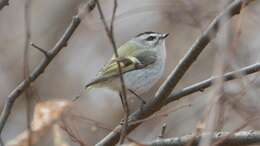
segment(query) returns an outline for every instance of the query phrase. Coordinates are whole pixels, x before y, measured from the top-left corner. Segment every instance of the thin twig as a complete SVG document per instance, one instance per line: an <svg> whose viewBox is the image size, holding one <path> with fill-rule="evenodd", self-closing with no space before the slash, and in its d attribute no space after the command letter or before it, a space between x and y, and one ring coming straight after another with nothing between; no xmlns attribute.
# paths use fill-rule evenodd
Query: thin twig
<svg viewBox="0 0 260 146"><path fill-rule="evenodd" d="M117 59L119 56L117 50L117 48L114 36L114 26L115 16L118 5L117 0L114 0L114 6L113 11L112 18L110 26L110 29L107 23L100 4L99 1L99 0L96 1L97 5L98 11L100 15L101 20L103 24L107 35L112 45L115 56ZM126 135L126 134L128 123L129 109L127 101L127 97L125 84L124 80L121 66L119 61L117 61L117 64L120 76L121 87L122 93L120 93L121 98L125 114L123 127L121 136L120 137L120 144L122 144Z"/></svg>
<svg viewBox="0 0 260 146"><path fill-rule="evenodd" d="M241 131L236 133L235 133L227 137L230 133L228 132L219 132L211 134L212 133L203 133L200 135L198 135L194 138L193 135L188 135L180 137L163 139L158 139L147 144L145 145L148 146L183 146L187 145L190 141L191 139L195 138L194 139L194 143L192 143L192 146L196 146L198 145L200 140L206 138L212 139L213 142L215 142L224 138L227 138L221 142L221 146L242 146L254 144L259 144L260 142L260 131Z"/></svg>
<svg viewBox="0 0 260 146"><path fill-rule="evenodd" d="M29 48L31 37L31 14L31 0L26 0L25 3L24 16L24 20L25 38L24 50L23 74L24 80L28 78L29 78L30 67L29 66ZM25 104L26 110L26 125L28 132L28 146L31 146L31 109L32 88L31 86L30 86L26 89L25 90L25 94L26 106Z"/></svg>
<svg viewBox="0 0 260 146"><path fill-rule="evenodd" d="M1 134L3 129L10 114L14 103L17 98L29 87L31 83L37 79L45 70L47 67L59 52L65 47L66 47L69 40L79 25L81 21L77 14L72 19L72 20L70 24L62 36L52 49L48 50L49 56L48 58L45 57L41 62L30 75L27 79L23 80L6 98L7 100L1 113L0 120L0 134Z"/></svg>
<svg viewBox="0 0 260 146"><path fill-rule="evenodd" d="M35 48L42 53L43 53L46 58L50 57L49 56L48 51L47 51L43 49L37 45L31 42L30 45Z"/></svg>
<svg viewBox="0 0 260 146"><path fill-rule="evenodd" d="M78 114L71 114L71 117L68 118L73 119L78 121L79 120L83 120L89 124L98 128L105 131L106 132L110 132L114 130L111 128L109 128L109 126L101 122L95 120L88 117L85 117ZM69 136L73 136L71 137L72 139L77 138L79 141L79 139L73 132L72 128L70 128L68 124L64 121L66 121L63 117L62 119L62 125L60 125L62 128L62 130L64 126L70 130L71 131L66 131L66 129L64 129L65 131ZM136 144L143 145L141 144L135 140L127 136L126 135L126 139L131 142ZM73 134L74 136L70 135ZM68 114L65 115L68 116ZM66 132L71 132L69 133ZM115 130L114 132L116 132ZM120 133L119 131L118 133Z"/></svg>
<svg viewBox="0 0 260 146"><path fill-rule="evenodd" d="M223 21L226 16L231 16L230 18L240 12L240 8L243 2L247 2L248 3L252 1L253 0L235 0L235 1L231 3L228 7L215 18L206 30L194 43L187 53L166 80L160 88L156 94L152 101L144 105L142 109L138 109L137 111L130 115L129 119L134 121L137 120L143 119L151 115L155 112L161 109L165 102L165 101L172 91L173 90L192 64L193 64L199 55L205 48L208 44L216 35L218 31L219 27L219 22ZM109 134L96 144L97 146L110 145L110 146L114 145L119 141L120 135L117 133L111 132ZM142 123L137 123L137 124L129 126L128 125L127 133L131 132L133 130L141 124ZM120 130L123 126L119 125L113 130Z"/></svg>
<svg viewBox="0 0 260 146"><path fill-rule="evenodd" d="M160 139L165 137L165 136L167 125L168 124L164 123L161 128L160 135L157 137L160 138Z"/></svg>
<svg viewBox="0 0 260 146"><path fill-rule="evenodd" d="M142 119L134 121L131 121L127 124L131 125L134 125L138 123L141 123L152 120L153 119L157 119L163 117L168 117L170 113L171 113L175 112L184 108L191 107L191 104L187 104L183 105L180 105L182 106L178 107L171 109L171 108L168 110L164 111L160 111L156 113L155 113L152 115L144 119Z"/></svg>
<svg viewBox="0 0 260 146"><path fill-rule="evenodd" d="M9 5L9 0L1 0L0 5L0 9L1 11L4 7Z"/></svg>
<svg viewBox="0 0 260 146"><path fill-rule="evenodd" d="M114 49L116 49L117 49L115 40L114 35L114 25L116 13L118 5L117 0L114 0L114 5L113 10L112 17L111 21L110 26L111 40L113 40L113 42L111 41L113 44ZM115 50L114 50L114 52L118 52Z"/></svg>
<svg viewBox="0 0 260 146"><path fill-rule="evenodd" d="M210 87L213 83L213 82L219 78L223 78L224 81L228 81L232 80L237 79L237 74L247 75L258 72L260 71L260 63L256 63L256 64L251 65L243 68L237 71L230 72L225 74L221 77L213 77L209 79L199 82L184 88L178 91L173 92L166 100L165 103L165 105L174 101L178 100L183 97L194 93L197 92L201 91L201 92L205 90L205 89Z"/></svg>
<svg viewBox="0 0 260 146"><path fill-rule="evenodd" d="M63 123L59 125L61 129L63 129L67 134L70 138L72 142L78 143L80 146L87 146L87 144L76 135L71 127L69 127L69 126L65 119L63 118L61 118L61 123Z"/></svg>
<svg viewBox="0 0 260 146"><path fill-rule="evenodd" d="M239 35L235 35L235 37L231 38L233 39L229 38L230 34L231 26L229 22L227 25L223 26L222 30L224 30L225 34L225 35L220 41L218 45L218 50L215 58L215 62L213 74L215 74L215 76L222 77L215 80L214 81L214 88L213 86L211 92L208 93L209 98L210 98L208 103L206 106L205 111L203 115L203 121L202 119L200 123L201 130L197 134L199 135L204 132L207 132L212 133L216 131L220 131L223 127L223 122L220 120L224 120L225 112L226 105L224 105L225 98L224 93L224 79L222 78L225 73L224 72L227 67L230 58L225 58L225 54L228 54L227 50L230 50L235 49L235 45L231 45L233 44L237 44L238 42ZM201 140L199 145L208 146L212 145L212 140L209 138L206 138ZM244 2L243 2L240 8L240 12L237 17L240 18L241 14L242 15ZM190 146L194 142L192 141L191 141ZM229 19L228 16L226 16L226 19ZM233 131L230 133L233 134ZM240 20L239 18L237 22Z"/></svg>

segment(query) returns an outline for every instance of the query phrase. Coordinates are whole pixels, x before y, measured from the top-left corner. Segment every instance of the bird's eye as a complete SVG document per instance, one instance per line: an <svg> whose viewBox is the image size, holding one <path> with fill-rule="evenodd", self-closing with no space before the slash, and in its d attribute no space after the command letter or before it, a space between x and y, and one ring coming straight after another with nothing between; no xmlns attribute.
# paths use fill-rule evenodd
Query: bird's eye
<svg viewBox="0 0 260 146"><path fill-rule="evenodd" d="M150 36L146 38L146 41L152 41L157 37L153 36Z"/></svg>

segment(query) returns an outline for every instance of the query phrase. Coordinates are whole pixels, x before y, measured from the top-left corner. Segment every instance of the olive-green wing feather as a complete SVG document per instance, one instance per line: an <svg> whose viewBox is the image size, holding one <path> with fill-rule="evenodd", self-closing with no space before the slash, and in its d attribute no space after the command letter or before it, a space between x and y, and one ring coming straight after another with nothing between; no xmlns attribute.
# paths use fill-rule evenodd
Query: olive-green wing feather
<svg viewBox="0 0 260 146"><path fill-rule="evenodd" d="M119 61L122 71L123 74L127 72L144 68L149 65L155 62L156 60L156 52L151 50L145 49L140 49L125 54L128 54L128 56L122 56L122 52L121 54L119 54L119 58L115 59L115 57L113 56L110 62L102 68L102 69L98 74L98 78L94 80L85 86L86 87L88 87L94 84L102 82L114 77L118 77L120 74L118 68L117 60L118 61ZM120 53L120 49L117 52Z"/></svg>

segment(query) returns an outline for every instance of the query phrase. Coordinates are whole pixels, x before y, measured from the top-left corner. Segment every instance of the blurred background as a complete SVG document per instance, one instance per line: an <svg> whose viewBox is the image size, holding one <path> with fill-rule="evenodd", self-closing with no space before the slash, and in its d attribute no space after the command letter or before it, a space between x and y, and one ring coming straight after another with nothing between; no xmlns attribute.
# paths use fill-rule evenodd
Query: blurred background
<svg viewBox="0 0 260 146"><path fill-rule="evenodd" d="M157 85L148 93L141 96L148 100L152 97L160 85L196 39L207 27L217 14L223 10L232 1L220 0L141 0L118 0L118 9L115 22L115 39L118 47L132 37L144 31L150 31L167 32L171 34L167 40L167 65L164 76ZM111 56L113 51L105 32L96 9L87 14L66 47L60 53L33 85L34 95L33 99L34 103L52 99L73 99L96 74ZM217 73L218 63L226 64L225 72L233 70L259 62L260 48L260 4L258 0L245 7L241 15L235 17L222 28L216 39L212 41L185 75L176 90L208 78ZM24 26L24 6L25 0L10 0L10 5L0 11L0 102L2 107L7 96L18 84L23 78L23 53L25 37ZM105 89L96 90L88 97L81 98L68 114L68 124L86 145L93 145L103 137L115 126L119 123L123 115L120 99L115 93ZM171 112L166 116L157 117L146 122L131 133L130 137L139 142L144 142L154 139L159 135L162 124L167 123L166 137L180 136L192 133L203 116L214 92L212 88L202 92L193 94L169 105L161 110L179 109L177 111ZM32 42L47 50L53 47L68 25L73 15L77 13L82 4L87 1L81 0L33 0L31 4L31 24ZM249 76L244 80L238 80L230 82L224 85L225 99L233 98L232 103L223 103L223 121L222 130L229 131L238 127L250 116L257 113L257 106L260 102L259 98L260 74L258 73ZM5 142L9 141L26 129L26 114L24 97L20 97L16 102L13 110L2 135ZM37 65L44 56L34 48L30 47L29 61L31 70ZM107 20L111 20L113 0L100 0L101 4ZM130 97L129 99L132 111L141 105L139 101ZM228 53L229 47L225 44L232 44L232 40L236 40L231 57ZM102 123L107 129L101 128L90 122L86 118ZM71 140L68 135L64 132L67 142L71 145L79 145ZM260 124L250 124L247 129L260 129ZM43 140L39 145L53 144L50 140ZM236 35L239 29L240 36ZM239 102L235 102L239 98Z"/></svg>

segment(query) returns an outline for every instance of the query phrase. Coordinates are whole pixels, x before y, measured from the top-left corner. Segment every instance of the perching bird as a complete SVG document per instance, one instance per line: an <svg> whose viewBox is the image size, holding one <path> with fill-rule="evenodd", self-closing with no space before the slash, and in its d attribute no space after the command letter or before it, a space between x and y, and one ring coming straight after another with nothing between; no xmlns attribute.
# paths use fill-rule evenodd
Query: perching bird
<svg viewBox="0 0 260 146"><path fill-rule="evenodd" d="M114 54L109 62L109 63L104 66L97 75L96 78L86 85L84 90L83 95L87 94L90 90L97 88L101 88L105 87L118 92L120 95L121 91L121 87L120 76L117 61L119 61L122 70L123 76L127 90L138 95L148 91L148 90L152 88L162 75L165 67L166 54L165 39L169 34L167 33L149 32L145 32L139 34L121 46L118 50L118 58L116 58Z"/></svg>

